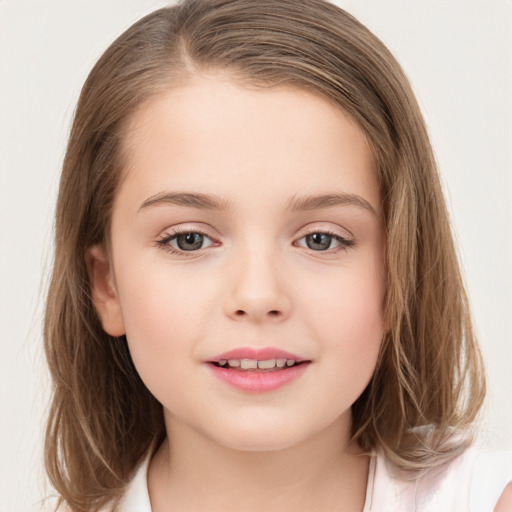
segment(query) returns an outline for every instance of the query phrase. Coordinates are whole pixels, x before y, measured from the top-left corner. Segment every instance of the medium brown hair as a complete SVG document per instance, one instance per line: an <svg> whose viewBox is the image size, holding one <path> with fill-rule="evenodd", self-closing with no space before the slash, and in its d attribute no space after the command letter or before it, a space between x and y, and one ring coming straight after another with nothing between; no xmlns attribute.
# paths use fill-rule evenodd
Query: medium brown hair
<svg viewBox="0 0 512 512"><path fill-rule="evenodd" d="M53 397L46 435L46 469L52 483L73 511L94 511L119 499L139 461L165 437L162 409L146 388L134 368L124 337L112 338L104 332L93 307L85 257L87 249L96 244L108 245L112 204L124 165L122 143L129 120L141 107L157 95L196 74L211 70L223 70L239 82L258 87L295 87L320 95L352 116L363 131L372 150L380 184L386 228L387 289L385 315L389 329L383 339L378 363L370 384L353 405L353 436L365 450L381 449L396 466L410 471L427 469L452 458L468 445L453 433L468 431L484 398L484 378L433 153L421 113L405 75L385 45L347 12L322 0L190 0L154 12L133 25L108 48L89 75L80 96L65 157L56 212L55 262L47 303L44 332L46 354L53 380Z"/></svg>

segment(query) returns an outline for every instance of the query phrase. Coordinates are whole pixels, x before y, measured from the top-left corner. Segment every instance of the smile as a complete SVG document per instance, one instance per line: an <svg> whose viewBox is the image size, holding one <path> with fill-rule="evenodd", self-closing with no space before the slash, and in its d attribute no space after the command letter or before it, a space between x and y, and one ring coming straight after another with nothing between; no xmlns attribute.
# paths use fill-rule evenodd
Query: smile
<svg viewBox="0 0 512 512"><path fill-rule="evenodd" d="M272 348L240 348L219 355L207 361L207 366L215 377L231 387L241 391L253 393L263 393L275 390L290 383L301 376L306 370L312 361L291 353Z"/></svg>
<svg viewBox="0 0 512 512"><path fill-rule="evenodd" d="M246 370L278 371L286 367L291 367L299 363L293 359L270 359L266 360L244 359L231 359L227 360L223 359L216 363L221 367L229 367L230 369L241 370L241 371Z"/></svg>

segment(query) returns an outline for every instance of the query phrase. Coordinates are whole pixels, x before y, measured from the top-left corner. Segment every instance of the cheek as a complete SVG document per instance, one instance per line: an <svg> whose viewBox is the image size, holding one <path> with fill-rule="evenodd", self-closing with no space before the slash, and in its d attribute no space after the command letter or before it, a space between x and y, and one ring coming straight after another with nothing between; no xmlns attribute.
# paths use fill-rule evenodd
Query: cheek
<svg viewBox="0 0 512 512"><path fill-rule="evenodd" d="M305 301L312 313L312 317L318 319L318 327L334 338L340 337L356 337L361 336L365 338L367 334L383 331L384 288L381 278L375 272L358 272L353 269L347 268L338 275L329 276L323 283L317 282L317 286L312 288Z"/></svg>
<svg viewBox="0 0 512 512"><path fill-rule="evenodd" d="M194 349L198 342L204 335L204 322L197 320L201 313L201 298L187 288L180 289L177 283L167 285L167 280L154 279L146 274L146 279L133 286L124 289L122 296L122 307L125 318L126 336L128 345L133 362L140 377L155 398L167 408L179 410L188 407L187 403L193 401L188 397L192 390L192 384L189 379L194 363Z"/></svg>
<svg viewBox="0 0 512 512"><path fill-rule="evenodd" d="M181 355L187 354L189 359L196 345L204 336L207 329L209 309L205 306L210 303L213 291L204 286L198 287L198 283L183 272L172 272L169 267L153 265L132 273L134 279L126 279L119 284L119 292L126 330L126 334L133 360L141 374L165 362L172 364Z"/></svg>
<svg viewBox="0 0 512 512"><path fill-rule="evenodd" d="M302 306L304 317L308 319L308 329L313 339L317 339L323 356L329 360L330 366L339 368L339 379L360 381L359 386L365 387L374 370L384 332L383 314L385 289L383 277L376 271L367 270L378 268L373 265L362 265L360 266L348 266L329 278L323 281L323 286L312 287L307 300L305 294Z"/></svg>

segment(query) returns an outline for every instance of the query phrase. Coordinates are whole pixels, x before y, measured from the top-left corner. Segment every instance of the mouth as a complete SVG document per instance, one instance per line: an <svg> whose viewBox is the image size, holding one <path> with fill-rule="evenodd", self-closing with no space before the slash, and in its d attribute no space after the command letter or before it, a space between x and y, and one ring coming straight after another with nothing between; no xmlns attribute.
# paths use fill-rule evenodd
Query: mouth
<svg viewBox="0 0 512 512"><path fill-rule="evenodd" d="M222 359L217 362L215 361L209 362L214 366L231 370L245 372L257 372L261 373L281 371L300 365L305 364L311 361L304 360L298 361L294 359L278 358L280 359L268 359L264 360L250 359Z"/></svg>
<svg viewBox="0 0 512 512"><path fill-rule="evenodd" d="M230 386L240 391L256 393L261 393L275 390L295 380L303 374L312 361L282 350L270 348L257 349L247 348L242 348L226 352L205 362L214 376Z"/></svg>

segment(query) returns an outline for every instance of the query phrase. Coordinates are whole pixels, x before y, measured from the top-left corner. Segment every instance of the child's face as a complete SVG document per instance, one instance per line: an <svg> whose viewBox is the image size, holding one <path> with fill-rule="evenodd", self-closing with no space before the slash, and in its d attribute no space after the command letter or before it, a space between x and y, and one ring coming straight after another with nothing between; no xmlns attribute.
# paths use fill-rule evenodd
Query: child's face
<svg viewBox="0 0 512 512"><path fill-rule="evenodd" d="M371 379L383 334L384 268L384 240L379 190L368 145L354 122L324 100L303 91L288 89L249 90L220 75L195 78L193 82L158 98L136 115L130 126L126 148L129 164L115 199L112 222L112 274L99 248L90 251L96 262L93 282L95 302L106 331L116 336L126 332L133 361L147 387L163 405L168 429L193 433L213 442L240 449L269 450L289 447L327 431L347 432L350 427L350 407ZM267 360L293 358L305 362L295 367L251 372L213 364L227 358ZM242 352L224 356L226 352L238 349Z"/></svg>

